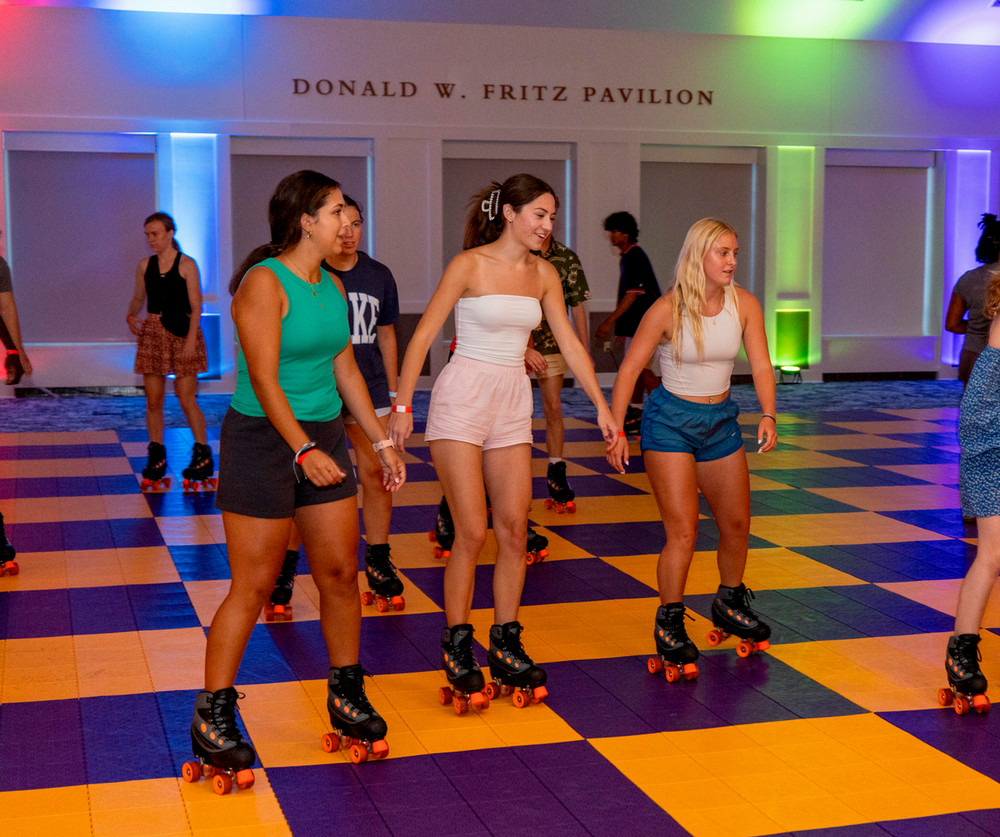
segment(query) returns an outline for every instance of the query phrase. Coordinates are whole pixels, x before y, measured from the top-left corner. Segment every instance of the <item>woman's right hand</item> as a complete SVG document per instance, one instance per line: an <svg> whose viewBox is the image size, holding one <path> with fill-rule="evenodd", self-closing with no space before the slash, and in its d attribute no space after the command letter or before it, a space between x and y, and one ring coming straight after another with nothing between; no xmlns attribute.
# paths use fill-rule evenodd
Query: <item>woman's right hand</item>
<svg viewBox="0 0 1000 837"><path fill-rule="evenodd" d="M619 473L624 474L629 460L629 446L627 438L623 435L619 435L613 446L610 446L606 456L608 463Z"/></svg>
<svg viewBox="0 0 1000 837"><path fill-rule="evenodd" d="M129 328L133 335L139 336L144 325L144 321L137 316L131 314L127 316L126 321Z"/></svg>
<svg viewBox="0 0 1000 837"><path fill-rule="evenodd" d="M388 433L389 437L393 442L397 451L401 452L405 452L404 441L409 438L413 431L413 418L412 413L406 412L397 412L393 411L390 415L388 426Z"/></svg>
<svg viewBox="0 0 1000 837"><path fill-rule="evenodd" d="M304 477L317 486L326 486L338 484L345 479L346 474L330 456L318 448L314 448L301 460L300 464Z"/></svg>

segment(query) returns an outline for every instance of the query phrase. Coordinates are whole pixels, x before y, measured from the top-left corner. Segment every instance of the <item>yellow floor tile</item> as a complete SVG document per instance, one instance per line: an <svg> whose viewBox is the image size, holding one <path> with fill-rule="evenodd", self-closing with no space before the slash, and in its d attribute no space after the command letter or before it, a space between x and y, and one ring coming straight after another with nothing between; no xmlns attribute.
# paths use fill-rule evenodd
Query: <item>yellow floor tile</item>
<svg viewBox="0 0 1000 837"><path fill-rule="evenodd" d="M202 627L138 632L155 690L162 691L203 688L206 638Z"/></svg>
<svg viewBox="0 0 1000 837"><path fill-rule="evenodd" d="M809 450L827 452L845 450L908 448L917 448L917 444L864 433L854 433L834 435L792 436L781 437L779 428L779 438L782 444Z"/></svg>
<svg viewBox="0 0 1000 837"><path fill-rule="evenodd" d="M946 536L871 512L857 512L836 514L811 514L758 516L751 518L751 534L764 540L790 548L842 544L907 542L914 541L949 540Z"/></svg>
<svg viewBox="0 0 1000 837"><path fill-rule="evenodd" d="M836 488L813 488L807 489L812 493L865 510L880 512L889 511L939 509L952 511L955 515L959 515L960 500L958 490L940 485L911 485L907 486L879 486Z"/></svg>
<svg viewBox="0 0 1000 837"><path fill-rule="evenodd" d="M93 697L105 695L130 694L153 691L153 685L141 640L137 632L120 632L122 633L78 635L73 637L80 697Z"/></svg>

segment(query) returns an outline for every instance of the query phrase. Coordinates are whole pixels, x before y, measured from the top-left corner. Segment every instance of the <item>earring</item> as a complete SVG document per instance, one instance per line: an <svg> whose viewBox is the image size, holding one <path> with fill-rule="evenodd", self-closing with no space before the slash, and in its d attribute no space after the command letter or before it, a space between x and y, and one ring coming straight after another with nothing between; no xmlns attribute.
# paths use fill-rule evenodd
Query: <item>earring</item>
<svg viewBox="0 0 1000 837"><path fill-rule="evenodd" d="M306 237L307 239L311 238L311 232L307 230L306 233Z"/></svg>

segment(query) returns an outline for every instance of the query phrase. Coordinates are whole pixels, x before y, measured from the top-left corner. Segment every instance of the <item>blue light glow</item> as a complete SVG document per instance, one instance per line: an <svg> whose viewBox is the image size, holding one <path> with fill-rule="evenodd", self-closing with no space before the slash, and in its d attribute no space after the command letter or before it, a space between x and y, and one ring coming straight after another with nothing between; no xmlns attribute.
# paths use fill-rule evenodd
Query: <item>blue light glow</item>
<svg viewBox="0 0 1000 837"><path fill-rule="evenodd" d="M110 10L206 14L251 15L266 14L270 11L266 0L94 0L90 7Z"/></svg>

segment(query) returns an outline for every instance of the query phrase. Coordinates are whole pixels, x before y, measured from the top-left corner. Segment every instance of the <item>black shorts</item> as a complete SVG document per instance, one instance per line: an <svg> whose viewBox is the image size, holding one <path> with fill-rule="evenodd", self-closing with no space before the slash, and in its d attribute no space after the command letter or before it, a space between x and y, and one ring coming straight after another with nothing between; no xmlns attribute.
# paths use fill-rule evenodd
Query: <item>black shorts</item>
<svg viewBox="0 0 1000 837"><path fill-rule="evenodd" d="M347 476L337 485L318 487L304 478L298 483L293 468L294 453L266 417L251 417L229 408L223 422L220 435L220 453L216 507L221 510L258 518L278 519L292 517L298 507L334 502L356 496L357 489L353 467L348 453L343 421L339 417L330 421L299 421L302 428L319 449L328 454Z"/></svg>

